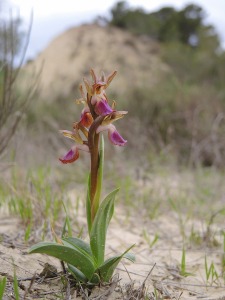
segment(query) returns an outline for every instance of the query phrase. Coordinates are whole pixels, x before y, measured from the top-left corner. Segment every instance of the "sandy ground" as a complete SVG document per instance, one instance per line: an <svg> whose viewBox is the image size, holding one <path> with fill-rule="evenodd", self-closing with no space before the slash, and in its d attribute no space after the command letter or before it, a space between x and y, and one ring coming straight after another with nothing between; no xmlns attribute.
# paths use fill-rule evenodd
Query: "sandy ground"
<svg viewBox="0 0 225 300"><path fill-rule="evenodd" d="M183 243L179 231L179 225L174 215L170 214L157 218L157 220L149 222L145 221L139 216L127 218L122 208L117 208L115 217L109 227L106 254L111 255L116 254L118 250L123 251L132 244L137 244L133 250L136 257L136 262L132 264L124 260L117 269L120 279L119 286L124 289L128 288L134 290L140 288L143 283L145 283L146 291L151 299L225 299L225 289L223 279L220 277L214 280L206 280L205 267L205 255L209 265L212 260L219 275L220 271L223 251L222 253L221 247L212 248L186 249L186 271L194 275L185 277L180 275L180 267ZM42 273L45 263L47 262L56 267L58 272L62 271L59 262L53 258L38 254L32 255L27 254L28 247L23 240L23 231L19 219L5 216L0 218L0 233L2 242L0 245L0 277L5 275L8 279L7 292L3 299L15 299L11 296L13 291L12 284L13 275L15 270L18 279L24 279L19 284L21 295L27 294L25 299L55 299L55 294L62 294L62 281L58 278L49 278L44 280L38 279L38 274ZM109 286L104 290L97 288L89 298L97 299L133 299L122 295L118 287L109 290ZM150 247L143 236L143 228L146 232L152 241L156 232L160 237L153 247ZM29 288L32 278L35 273L37 277L30 289L29 293L26 292ZM84 222L84 217L80 212L80 222ZM220 238L219 233L217 238L222 244L222 235ZM71 299L79 299L74 293ZM140 295L134 299L142 299Z"/></svg>

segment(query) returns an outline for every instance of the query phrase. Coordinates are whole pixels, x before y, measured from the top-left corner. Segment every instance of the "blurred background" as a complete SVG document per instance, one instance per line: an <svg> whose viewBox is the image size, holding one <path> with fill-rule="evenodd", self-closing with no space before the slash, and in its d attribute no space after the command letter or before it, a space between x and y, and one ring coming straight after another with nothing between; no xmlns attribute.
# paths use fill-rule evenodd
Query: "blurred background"
<svg viewBox="0 0 225 300"><path fill-rule="evenodd" d="M118 124L122 133L129 141L125 150L118 149L139 166L150 166L161 163L192 167L198 166L223 168L225 160L224 108L225 104L225 87L224 20L223 13L225 9L221 1L198 1L191 3L184 1L102 1L93 2L83 1L78 4L73 1L56 2L48 1L1 0L0 4L1 22L0 26L1 42L0 46L1 76L1 121L0 128L1 146L0 150L2 162L9 161L13 151L17 161L30 166L38 164L55 164L59 155L67 145L57 132L58 129L70 129L72 122L79 118L80 107L74 104L74 99L79 98L78 86L84 76L88 77L90 68L108 73L116 69L119 73L109 89L110 97L117 101L118 109L129 110L129 116ZM35 153L35 158L30 153Z"/></svg>

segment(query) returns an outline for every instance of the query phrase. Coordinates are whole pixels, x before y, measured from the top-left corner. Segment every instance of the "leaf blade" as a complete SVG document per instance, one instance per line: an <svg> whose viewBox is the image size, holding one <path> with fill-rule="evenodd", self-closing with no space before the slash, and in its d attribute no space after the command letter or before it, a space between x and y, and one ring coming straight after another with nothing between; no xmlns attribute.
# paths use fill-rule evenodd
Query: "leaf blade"
<svg viewBox="0 0 225 300"><path fill-rule="evenodd" d="M91 278L95 270L95 267L92 260L90 258L80 251L71 246L56 244L58 243L48 242L41 242L31 247L29 253L41 253L49 255L59 259L67 263L72 265L82 272L89 280Z"/></svg>
<svg viewBox="0 0 225 300"><path fill-rule="evenodd" d="M79 251L80 251L85 255L87 255L94 264L94 258L89 244L83 240L79 238L73 237L62 238L63 243L67 242L67 247L68 245L68 244L73 246L73 247Z"/></svg>
<svg viewBox="0 0 225 300"><path fill-rule="evenodd" d="M68 264L68 269L73 276L77 279L77 281L86 283L88 280L86 276L78 269L75 266Z"/></svg>
<svg viewBox="0 0 225 300"><path fill-rule="evenodd" d="M103 175L104 159L104 138L102 134L101 139L101 140L99 152L99 164L97 178L97 185L96 192L95 196L96 210L97 211L99 207L99 203L101 194L102 186Z"/></svg>
<svg viewBox="0 0 225 300"><path fill-rule="evenodd" d="M104 261L105 244L107 228L112 217L114 209L114 205L115 197L119 189L116 189L107 196L102 202L95 217L92 227L90 235L90 244L93 255L99 267Z"/></svg>
<svg viewBox="0 0 225 300"><path fill-rule="evenodd" d="M123 257L133 262L135 261L135 257L132 254L128 253L129 250L135 246L136 245L133 245L130 247L124 252L120 255L112 257L106 260L98 269L101 279L102 279L106 282L108 282L111 278L115 269Z"/></svg>
<svg viewBox="0 0 225 300"><path fill-rule="evenodd" d="M4 299L3 298L4 293L7 281L6 277L3 277L1 281L0 279L0 300Z"/></svg>

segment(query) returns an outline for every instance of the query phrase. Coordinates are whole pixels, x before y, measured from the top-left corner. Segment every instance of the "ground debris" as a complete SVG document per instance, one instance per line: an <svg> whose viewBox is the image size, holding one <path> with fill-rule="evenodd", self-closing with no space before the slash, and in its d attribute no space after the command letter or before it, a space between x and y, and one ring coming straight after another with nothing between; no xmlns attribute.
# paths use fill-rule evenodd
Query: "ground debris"
<svg viewBox="0 0 225 300"><path fill-rule="evenodd" d="M57 277L57 268L55 266L48 263L45 263L44 265L44 269L42 271L39 275L40 277L49 278Z"/></svg>

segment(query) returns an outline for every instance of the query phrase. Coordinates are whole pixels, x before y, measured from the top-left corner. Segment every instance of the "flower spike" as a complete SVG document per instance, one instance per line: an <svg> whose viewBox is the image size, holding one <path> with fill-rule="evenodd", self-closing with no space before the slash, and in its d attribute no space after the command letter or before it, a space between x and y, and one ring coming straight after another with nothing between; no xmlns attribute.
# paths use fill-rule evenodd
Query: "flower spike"
<svg viewBox="0 0 225 300"><path fill-rule="evenodd" d="M107 76L102 72L100 76L97 76L93 69L90 70L91 82L85 78L83 79L84 85L80 85L79 87L81 98L76 101L79 104L84 104L84 107L81 113L80 120L73 123L73 131L62 130L61 133L68 138L72 139L76 143L66 155L60 159L61 162L66 163L70 163L76 161L79 156L79 150L90 152L91 169L90 172L90 181L91 223L93 222L99 205L99 194L98 189L100 172L99 169L101 163L99 145L100 147L100 133L103 131L107 131L109 140L113 145L124 146L127 142L119 133L113 123L122 118L127 114L127 111L116 111L116 102L108 99L106 94L106 90L116 75L117 71L114 71Z"/></svg>

